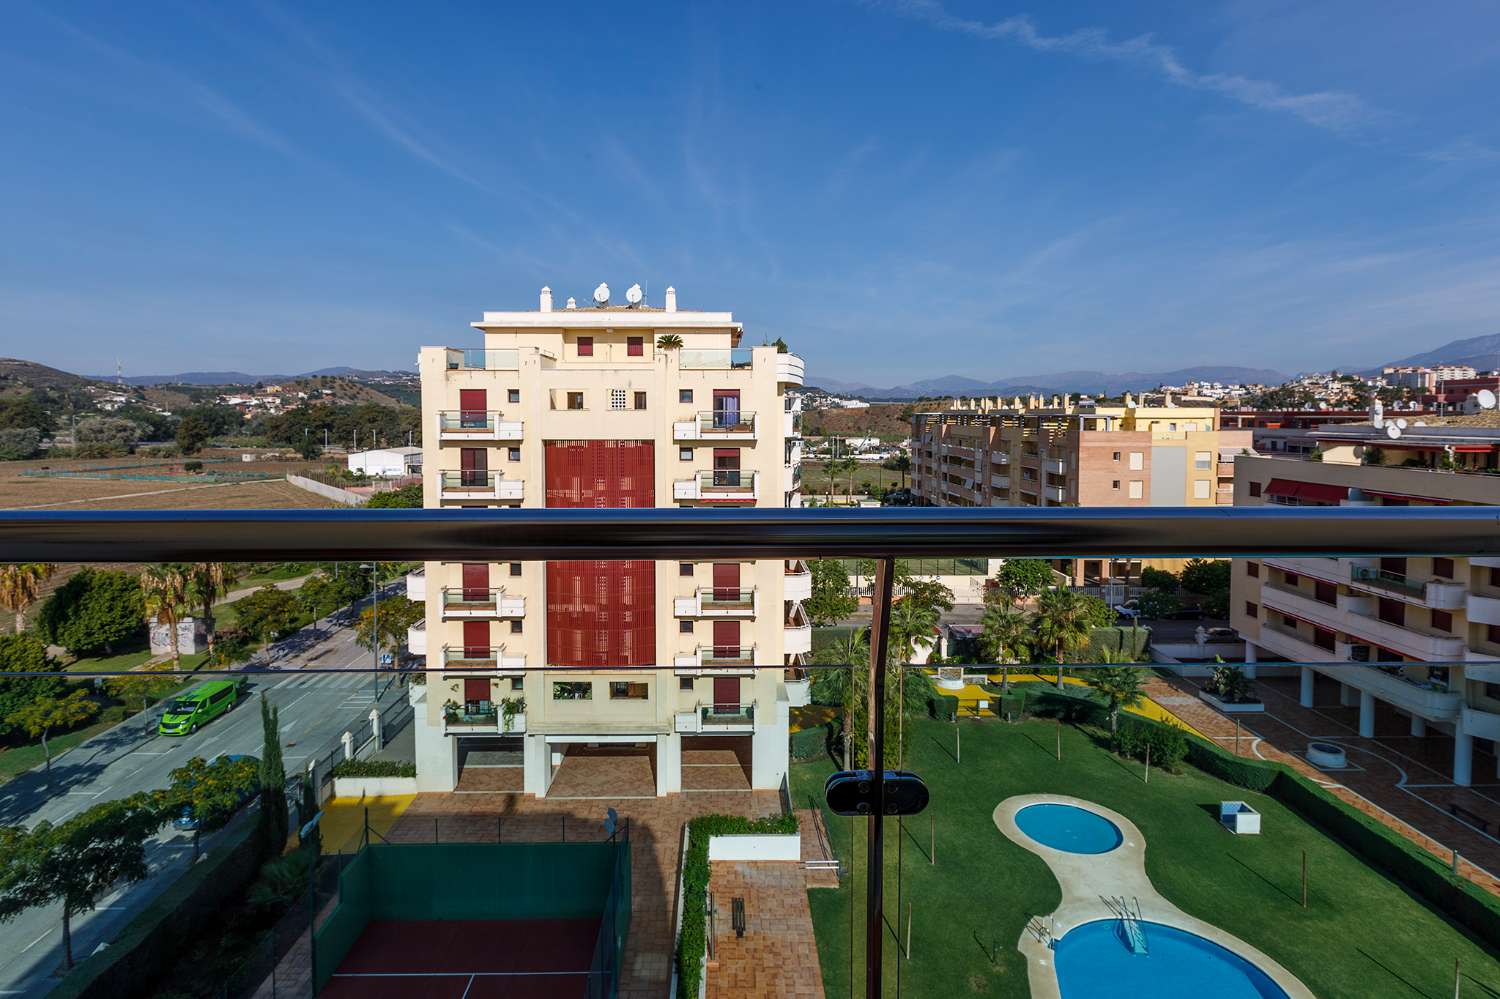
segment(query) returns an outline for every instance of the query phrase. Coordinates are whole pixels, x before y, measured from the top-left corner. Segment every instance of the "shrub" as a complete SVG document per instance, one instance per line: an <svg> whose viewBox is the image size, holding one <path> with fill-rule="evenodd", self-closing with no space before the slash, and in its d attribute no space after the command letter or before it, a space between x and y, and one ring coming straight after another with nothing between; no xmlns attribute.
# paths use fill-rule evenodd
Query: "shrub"
<svg viewBox="0 0 1500 999"><path fill-rule="evenodd" d="M711 813L694 819L688 823L689 837L688 851L683 863L682 922L677 949L677 961L679 980L678 995L694 996L698 994L703 958L706 952L706 897L710 871L708 856L709 839L715 835L758 834L796 834L799 827L795 813L755 819Z"/></svg>
<svg viewBox="0 0 1500 999"><path fill-rule="evenodd" d="M203 462L198 460L187 461L184 465L184 470L190 473L194 473L202 471L204 467Z"/></svg>
<svg viewBox="0 0 1500 999"><path fill-rule="evenodd" d="M1189 751L1187 736L1180 726L1143 720L1135 716L1122 715L1116 731L1111 739L1111 748L1120 756L1145 761L1148 749L1152 765L1171 772L1178 772Z"/></svg>
<svg viewBox="0 0 1500 999"><path fill-rule="evenodd" d="M300 847L287 855L267 861L261 868L259 876L249 889L246 896L249 903L259 908L273 910L285 907L306 891L312 869L317 859L317 851L304 847Z"/></svg>
<svg viewBox="0 0 1500 999"><path fill-rule="evenodd" d="M1104 662L1132 662L1139 661L1150 641L1151 630L1141 625L1135 628L1111 626L1091 629L1089 641L1089 650Z"/></svg>
<svg viewBox="0 0 1500 999"><path fill-rule="evenodd" d="M959 699L953 696L934 692L928 699L928 704L930 716L939 720L954 720L957 716L959 705Z"/></svg>
<svg viewBox="0 0 1500 999"><path fill-rule="evenodd" d="M415 763L404 761L372 759L373 760L345 760L337 764L330 773L334 777L416 777Z"/></svg>
<svg viewBox="0 0 1500 999"><path fill-rule="evenodd" d="M37 428L29 427L0 429L0 460L17 460L30 458L39 453L42 434Z"/></svg>
<svg viewBox="0 0 1500 999"><path fill-rule="evenodd" d="M1179 584L1177 576L1169 571L1146 566L1141 573L1141 583L1145 588L1172 593L1176 594Z"/></svg>
<svg viewBox="0 0 1500 999"><path fill-rule="evenodd" d="M37 631L44 640L66 647L73 655L83 655L101 649L110 653L114 644L143 636L146 627L141 589L137 577L126 572L84 569L71 577L42 604L36 620Z"/></svg>

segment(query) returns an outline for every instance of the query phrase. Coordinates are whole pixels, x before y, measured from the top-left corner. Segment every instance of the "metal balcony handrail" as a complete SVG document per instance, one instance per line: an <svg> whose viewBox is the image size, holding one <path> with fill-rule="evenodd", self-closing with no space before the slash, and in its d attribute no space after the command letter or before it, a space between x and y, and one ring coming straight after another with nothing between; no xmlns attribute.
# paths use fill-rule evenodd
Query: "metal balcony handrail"
<svg viewBox="0 0 1500 999"><path fill-rule="evenodd" d="M442 602L444 606L452 604L495 604L506 592L506 587L467 588L460 586L446 586L442 588ZM469 595L483 593L483 596L471 596Z"/></svg>
<svg viewBox="0 0 1500 999"><path fill-rule="evenodd" d="M756 701L730 703L726 702L700 702L696 705L702 721L709 722L716 720L746 722L754 722Z"/></svg>
<svg viewBox="0 0 1500 999"><path fill-rule="evenodd" d="M1371 586L1419 595L1425 592L1425 583L1407 575L1389 570L1351 565L1351 581Z"/></svg>

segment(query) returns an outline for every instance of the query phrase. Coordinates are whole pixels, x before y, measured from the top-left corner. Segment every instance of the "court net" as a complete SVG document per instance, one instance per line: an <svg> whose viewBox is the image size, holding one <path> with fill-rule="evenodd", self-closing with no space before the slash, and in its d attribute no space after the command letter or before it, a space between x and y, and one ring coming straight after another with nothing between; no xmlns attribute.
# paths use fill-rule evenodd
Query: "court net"
<svg viewBox="0 0 1500 999"><path fill-rule="evenodd" d="M604 972L572 971L528 972L445 971L441 972L335 972L320 994L321 999L549 999L601 999L611 994L609 974Z"/></svg>

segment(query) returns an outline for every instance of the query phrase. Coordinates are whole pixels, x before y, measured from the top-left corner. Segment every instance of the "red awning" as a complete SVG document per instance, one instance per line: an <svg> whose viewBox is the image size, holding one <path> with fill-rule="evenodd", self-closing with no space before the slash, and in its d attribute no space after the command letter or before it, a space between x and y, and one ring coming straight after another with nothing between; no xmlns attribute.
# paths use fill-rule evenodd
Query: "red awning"
<svg viewBox="0 0 1500 999"><path fill-rule="evenodd" d="M1292 498L1307 502L1336 504L1346 499L1348 495L1348 487L1273 478L1266 488L1267 495Z"/></svg>
<svg viewBox="0 0 1500 999"><path fill-rule="evenodd" d="M1367 495L1391 500L1408 501L1438 505L1451 505L1451 500L1425 496L1367 489L1361 489Z"/></svg>

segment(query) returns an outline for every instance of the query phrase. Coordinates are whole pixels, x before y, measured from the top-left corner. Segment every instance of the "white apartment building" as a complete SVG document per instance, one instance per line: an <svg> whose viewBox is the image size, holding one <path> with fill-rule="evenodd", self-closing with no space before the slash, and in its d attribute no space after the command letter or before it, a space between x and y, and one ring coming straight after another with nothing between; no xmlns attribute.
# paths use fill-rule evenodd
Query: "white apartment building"
<svg viewBox="0 0 1500 999"><path fill-rule="evenodd" d="M1424 737L1451 742L1453 783L1469 786L1482 759L1479 783L1490 782L1487 772L1500 772L1500 762L1492 762L1500 745L1500 558L1437 552L1426 558L1272 557L1234 560L1230 620L1246 644L1247 664L1274 658L1299 663L1301 704L1329 703L1334 687L1318 675L1337 681L1338 704L1358 708L1358 729L1361 736ZM1445 471L1399 464L1421 449L1443 451L1442 427L1426 427L1420 440L1394 442L1372 427L1348 424L1324 429L1322 461L1242 455L1235 462L1235 505L1317 506L1500 504L1500 476L1478 471ZM1451 431L1445 446L1462 448L1470 458L1493 463L1500 450L1500 431L1475 432Z"/></svg>
<svg viewBox="0 0 1500 999"><path fill-rule="evenodd" d="M788 769L788 707L806 702L806 683L798 670L811 648L811 627L800 602L810 594L810 572L801 562L749 560L720 562L574 561L428 564L408 581L408 595L425 603L426 620L409 634L409 650L426 658L426 684L413 687L419 788L426 790L469 788L547 795L574 757L620 756L651 776L647 793L779 787ZM670 287L663 308L612 304L602 284L593 304L556 309L545 287L537 311L487 312L473 325L481 342L472 348L424 347L419 356L424 434L424 504L427 508L800 506L800 430L802 360L776 346L741 347L742 329L730 313L680 310ZM742 763L742 778L693 762L727 750Z"/></svg>

